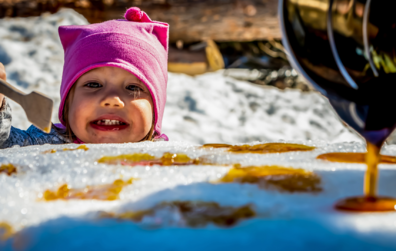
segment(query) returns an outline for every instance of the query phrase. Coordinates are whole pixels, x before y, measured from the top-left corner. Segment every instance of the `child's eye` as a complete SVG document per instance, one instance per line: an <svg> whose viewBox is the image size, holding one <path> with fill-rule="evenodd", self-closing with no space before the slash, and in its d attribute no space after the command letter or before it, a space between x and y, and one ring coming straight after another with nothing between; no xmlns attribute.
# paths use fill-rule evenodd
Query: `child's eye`
<svg viewBox="0 0 396 251"><path fill-rule="evenodd" d="M129 85L125 88L128 89L129 91L136 92L140 92L144 90L138 86L134 85Z"/></svg>
<svg viewBox="0 0 396 251"><path fill-rule="evenodd" d="M91 88L98 88L102 87L102 85L96 82L90 82L84 85L85 86Z"/></svg>

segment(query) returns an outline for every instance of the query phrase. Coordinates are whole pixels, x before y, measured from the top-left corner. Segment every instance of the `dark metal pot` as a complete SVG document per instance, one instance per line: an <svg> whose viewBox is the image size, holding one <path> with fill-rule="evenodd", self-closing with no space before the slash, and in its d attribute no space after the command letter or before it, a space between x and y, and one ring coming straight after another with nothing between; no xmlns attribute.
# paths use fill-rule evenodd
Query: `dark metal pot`
<svg viewBox="0 0 396 251"><path fill-rule="evenodd" d="M328 98L330 102L342 119L357 131L371 143L380 146L396 126L396 115L393 111L396 104L396 36L396 15L392 12L396 10L396 1L375 0L279 0L279 13L284 45L293 66L319 91Z"/></svg>

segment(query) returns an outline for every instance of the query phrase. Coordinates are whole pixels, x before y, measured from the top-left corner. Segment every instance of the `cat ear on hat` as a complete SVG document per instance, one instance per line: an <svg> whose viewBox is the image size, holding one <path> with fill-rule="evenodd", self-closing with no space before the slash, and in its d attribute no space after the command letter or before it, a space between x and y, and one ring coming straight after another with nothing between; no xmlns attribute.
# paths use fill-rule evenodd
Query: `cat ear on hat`
<svg viewBox="0 0 396 251"><path fill-rule="evenodd" d="M169 28L169 25L166 23L154 21L151 20L147 14L143 11L142 11L137 7L130 7L126 12L124 16L126 20L134 22L137 22L154 23L152 32L157 38L166 51L168 51Z"/></svg>
<svg viewBox="0 0 396 251"><path fill-rule="evenodd" d="M71 25L73 26L60 26L58 29L59 36L63 47L65 51L78 39L82 32L80 28L80 27Z"/></svg>

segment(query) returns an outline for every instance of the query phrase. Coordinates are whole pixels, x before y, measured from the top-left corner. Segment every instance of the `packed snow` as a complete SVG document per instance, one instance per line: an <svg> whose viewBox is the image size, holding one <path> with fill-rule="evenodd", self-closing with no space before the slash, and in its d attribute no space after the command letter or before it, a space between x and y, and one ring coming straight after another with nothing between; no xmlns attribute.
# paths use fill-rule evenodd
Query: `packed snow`
<svg viewBox="0 0 396 251"><path fill-rule="evenodd" d="M290 90L282 91L276 88L255 86L247 82L240 81L224 76L222 71L194 77L181 74L169 73L167 102L163 122L163 133L167 134L171 140L186 141L193 143L230 142L248 142L256 140L324 140L329 142L360 141L359 137L343 126L326 99L317 93L303 93L298 90ZM63 52L57 31L59 25L88 24L84 18L72 10L64 9L53 15L44 15L40 17L7 19L0 20L0 62L5 64L8 80L12 84L26 92L34 90L39 91L51 97L55 102L53 117L53 122L58 122L59 90L62 75L63 59ZM13 110L13 125L25 130L30 125L21 107L11 101Z"/></svg>
<svg viewBox="0 0 396 251"><path fill-rule="evenodd" d="M19 233L0 243L0 250L67 250L73 249L82 250L92 246L97 250L128 249L132 247L139 249L168 250L217 250L222 247L234 250L248 246L253 250L271 249L285 250L291 247L295 250L331 250L335 248L343 250L384 250L396 248L396 213L366 213L354 214L335 211L332 207L338 199L362 194L365 165L332 163L315 159L321 153L340 151L359 152L364 151L364 145L357 143L347 143L329 144L309 141L300 143L319 147L314 151L276 154L233 154L221 149L202 149L197 145L180 142L141 143L118 145L86 145L90 150L62 151L65 146L36 146L8 149L0 152L0 164L13 163L19 172L10 176L0 173L0 221L10 224ZM234 206L252 205L257 215L253 218L242 221L232 228L219 227L212 224L196 228L185 227L172 211L156 215L156 225L151 222L134 223L128 220L101 219L98 212L121 212L146 210L161 202L186 201L216 202L224 206ZM299 168L314 172L321 177L322 192L317 193L290 193L258 188L256 184L213 184L230 169L232 163L239 163L243 166L258 165L277 165ZM82 189L88 186L110 183L119 178L125 179L136 178L134 182L122 190L119 200L111 201L84 200L54 201L42 201L44 191L48 189L55 190L65 182L72 187ZM97 163L100 157L134 153L148 153L158 157L166 152L187 154L191 158L203 157L221 165L214 166L202 165L172 166L128 166ZM381 165L379 191L381 195L395 196L396 165ZM388 145L382 152L396 156L396 148ZM58 149L56 153L43 153L51 149ZM79 145L67 145L68 148L75 148Z"/></svg>
<svg viewBox="0 0 396 251"><path fill-rule="evenodd" d="M319 154L330 152L364 152L365 147L360 138L343 126L325 99L316 93L303 93L299 91L260 87L227 77L221 71L194 77L169 73L168 98L162 131L170 137L170 142L88 145L89 150L63 151L64 148L75 149L79 145L16 147L0 151L0 165L12 163L18 169L12 175L0 174L0 250L127 250L131 249L160 250L240 250L248 248L254 250L395 250L396 215L392 213L368 213L352 214L334 210L334 204L338 199L362 194L365 165L332 163L316 159ZM0 62L5 63L9 82L27 92L37 90L50 96L58 106L63 54L57 32L58 25L85 24L87 20L70 10L62 10L56 14L26 19L0 19ZM140 222L99 217L103 212L118 214L131 211L148 210L159 203L172 201L192 201L215 202L222 206L237 206L250 205L256 213L254 217L240 221L235 226L227 228L211 224L194 228L185 225L177 212L163 210L155 215L154 219ZM237 163L244 167L254 165L279 165L312 171L320 177L322 191L317 193L290 193L259 188L256 184L215 183ZM76 190L111 183L118 179L126 180L134 177L132 184L124 187L116 201L85 200L66 200L42 201L46 190L54 191L65 183ZM217 165L155 166L144 165L132 166L103 164L98 161L101 157L135 153L147 153L160 158L165 152L186 154L191 158L201 157ZM200 148L200 144L229 142L236 143L257 141L268 142L282 140L318 147L314 151L273 154L234 154L221 149ZM396 197L396 165L380 165L379 194ZM21 108L13 103L13 125L26 129L29 125ZM4 238L4 223L9 224L16 233ZM396 155L396 146L390 145L383 149L383 154ZM52 121L57 122L57 106Z"/></svg>

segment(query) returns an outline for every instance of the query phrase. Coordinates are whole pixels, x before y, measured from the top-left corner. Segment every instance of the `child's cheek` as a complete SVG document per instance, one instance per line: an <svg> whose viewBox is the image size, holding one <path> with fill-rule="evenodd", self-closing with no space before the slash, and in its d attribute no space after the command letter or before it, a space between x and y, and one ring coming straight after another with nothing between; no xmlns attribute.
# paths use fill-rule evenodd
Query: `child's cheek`
<svg viewBox="0 0 396 251"><path fill-rule="evenodd" d="M133 111L132 114L133 118L135 121L139 121L141 125L141 130L142 130L147 133L150 129L152 125L153 121L153 105L151 100L147 99L140 99L131 102L132 108L131 110Z"/></svg>
<svg viewBox="0 0 396 251"><path fill-rule="evenodd" d="M69 114L70 122L70 126L76 136L81 139L85 138L86 128L89 123L89 115L94 113L93 112L92 110L93 106L93 101L86 97L81 97L80 95L76 95L73 101Z"/></svg>

